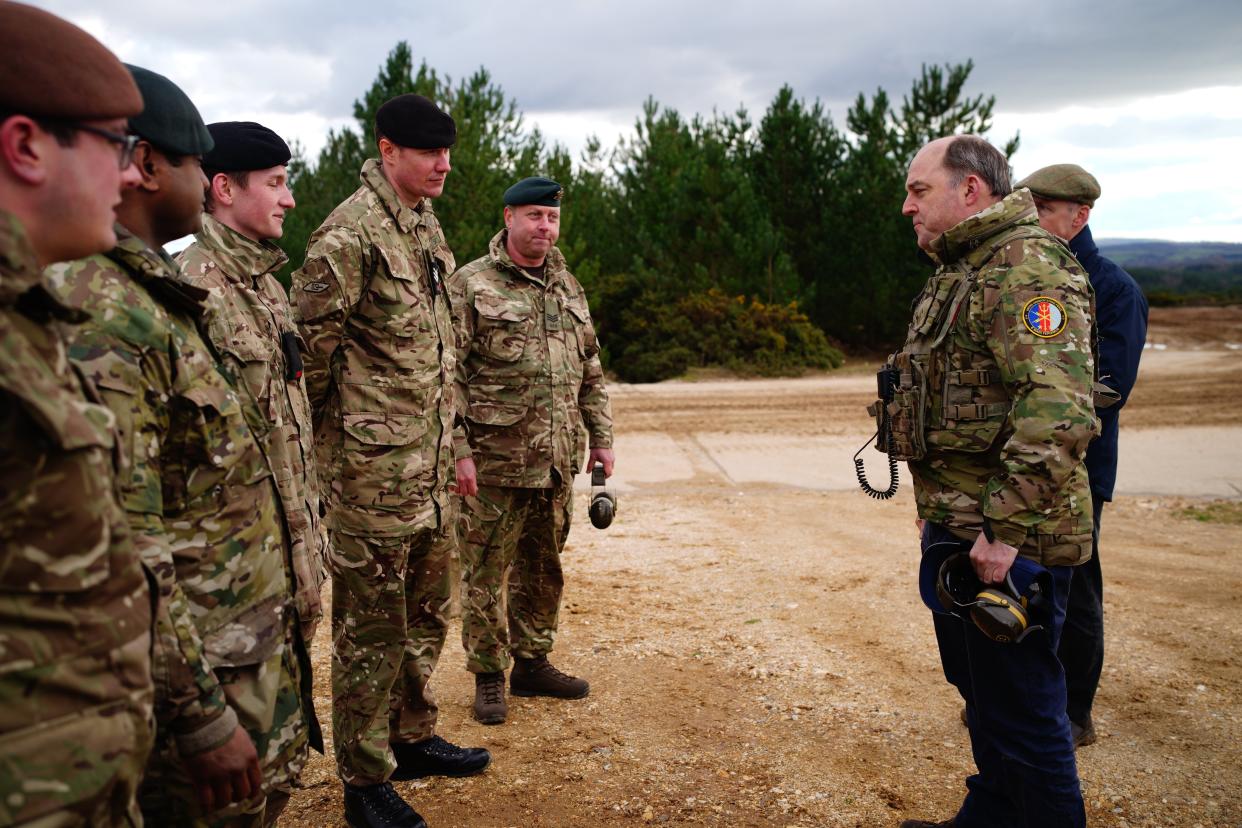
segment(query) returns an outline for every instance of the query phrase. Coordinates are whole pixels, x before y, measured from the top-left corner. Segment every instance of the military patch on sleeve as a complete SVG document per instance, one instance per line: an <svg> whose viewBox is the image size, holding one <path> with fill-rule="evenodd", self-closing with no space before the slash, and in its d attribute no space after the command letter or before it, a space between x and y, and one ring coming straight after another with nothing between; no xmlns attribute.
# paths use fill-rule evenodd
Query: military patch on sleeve
<svg viewBox="0 0 1242 828"><path fill-rule="evenodd" d="M329 283L321 281L314 282L310 282L303 286L303 291L310 293L320 293L325 291L330 287Z"/></svg>
<svg viewBox="0 0 1242 828"><path fill-rule="evenodd" d="M1063 305L1056 300L1046 296L1038 296L1027 302L1023 310L1023 321L1027 329L1036 336L1043 338L1052 338L1066 328L1067 316Z"/></svg>

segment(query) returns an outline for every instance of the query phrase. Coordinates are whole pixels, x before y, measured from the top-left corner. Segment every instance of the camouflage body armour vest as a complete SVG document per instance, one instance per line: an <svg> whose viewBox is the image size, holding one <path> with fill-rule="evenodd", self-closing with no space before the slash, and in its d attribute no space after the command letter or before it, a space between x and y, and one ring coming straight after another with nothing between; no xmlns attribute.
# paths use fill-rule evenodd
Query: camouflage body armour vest
<svg viewBox="0 0 1242 828"><path fill-rule="evenodd" d="M979 270L963 259L951 267L942 268L933 275L916 302L905 345L887 361L897 371L892 401L886 405L892 444L891 453L897 460L922 461L930 446L965 451L987 451L1005 423L1010 407L1010 398L1000 380L998 368L990 352L964 347L960 338L951 336L962 311L979 285ZM986 259L1011 241L1040 236L1026 228L1018 228L999 237ZM880 408L884 401L876 401L867 410L881 423Z"/></svg>

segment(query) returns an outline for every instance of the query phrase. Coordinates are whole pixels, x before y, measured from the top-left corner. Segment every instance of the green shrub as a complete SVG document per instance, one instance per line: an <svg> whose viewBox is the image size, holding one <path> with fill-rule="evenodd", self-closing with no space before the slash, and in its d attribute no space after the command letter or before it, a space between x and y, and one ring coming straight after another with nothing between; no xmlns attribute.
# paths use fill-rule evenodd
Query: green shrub
<svg viewBox="0 0 1242 828"><path fill-rule="evenodd" d="M705 292L692 293L668 303L652 292L643 293L630 307L611 334L613 353L609 367L626 382L652 382L681 375L690 367L720 366L744 375L795 376L811 369L829 369L841 366L843 356L794 304L769 304L711 289Z"/></svg>

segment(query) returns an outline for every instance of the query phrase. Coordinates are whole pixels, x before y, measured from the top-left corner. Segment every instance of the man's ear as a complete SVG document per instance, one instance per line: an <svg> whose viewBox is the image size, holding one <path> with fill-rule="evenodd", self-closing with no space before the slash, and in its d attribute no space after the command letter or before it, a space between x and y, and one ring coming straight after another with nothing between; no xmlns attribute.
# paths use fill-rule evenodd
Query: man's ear
<svg viewBox="0 0 1242 828"><path fill-rule="evenodd" d="M973 207L984 193L985 188L980 178L974 174L967 174L963 180L964 191L963 196L965 204Z"/></svg>
<svg viewBox="0 0 1242 828"><path fill-rule="evenodd" d="M56 139L44 131L29 117L15 114L0 122L0 160L12 175L27 185L39 185L46 181L48 173L46 164L50 146L48 142Z"/></svg>
<svg viewBox="0 0 1242 828"><path fill-rule="evenodd" d="M234 201L234 197L232 191L233 183L231 178L226 173L216 173L211 177L210 186L213 203L223 206L231 207Z"/></svg>
<svg viewBox="0 0 1242 828"><path fill-rule="evenodd" d="M397 146L387 138L380 138L378 142L378 147L381 161L388 162L395 162L397 151Z"/></svg>
<svg viewBox="0 0 1242 828"><path fill-rule="evenodd" d="M160 180L163 170L167 164L166 160L158 150L146 140L140 140L136 145L133 163L141 177L136 189L147 192L154 193L161 189Z"/></svg>
<svg viewBox="0 0 1242 828"><path fill-rule="evenodd" d="M1078 204L1071 227L1075 233L1088 224L1091 209L1088 205L1082 204Z"/></svg>

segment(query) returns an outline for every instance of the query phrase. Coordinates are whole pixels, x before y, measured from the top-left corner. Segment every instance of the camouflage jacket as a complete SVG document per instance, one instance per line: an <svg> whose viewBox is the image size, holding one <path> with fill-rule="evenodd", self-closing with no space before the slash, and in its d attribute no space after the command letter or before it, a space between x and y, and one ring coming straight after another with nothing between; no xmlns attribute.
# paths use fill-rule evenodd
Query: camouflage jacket
<svg viewBox="0 0 1242 828"><path fill-rule="evenodd" d="M118 796L117 777L139 775L151 746L151 685L149 656L152 595L118 500L115 419L67 359L60 324L83 321L81 316L65 306L48 290L23 229L14 217L0 210L0 825L10 825L89 805L91 798Z"/></svg>
<svg viewBox="0 0 1242 828"><path fill-rule="evenodd" d="M465 429L457 434L457 457L474 457L479 484L518 487L551 487L554 469L561 480L570 480L580 470L585 449L612 447L612 418L599 355L599 348L583 288L566 268L564 257L556 247L548 253L542 279L513 263L506 250L506 230L491 239L488 255L466 265L450 277L450 289L457 309L458 347L456 382Z"/></svg>
<svg viewBox="0 0 1242 828"><path fill-rule="evenodd" d="M362 186L328 216L309 241L305 265L293 274L292 296L297 320L307 344L306 381L315 423L315 436L330 528L359 536L399 537L422 527L439 527L453 473L452 430L454 407L451 396L454 359L452 320L442 277L453 269L454 259L427 198L413 209L402 204L378 161L371 159L361 169Z"/></svg>
<svg viewBox="0 0 1242 828"><path fill-rule="evenodd" d="M293 321L287 295L274 274L288 258L273 242L255 242L206 214L196 240L177 257L184 280L211 293L205 316L207 337L234 378L234 386L254 404L246 406L253 432L260 435L280 493L291 538L291 558L296 582L295 607L309 638L322 613L320 590L324 577L326 534L320 520L319 486L314 461L313 430Z"/></svg>
<svg viewBox="0 0 1242 828"><path fill-rule="evenodd" d="M1092 507L1084 461L1087 446L1099 427L1092 401L1094 371L1091 288L1085 273L1062 242L1040 228L1030 191L1020 190L947 231L934 242L933 256L941 264L916 301L904 353L906 368L923 375L922 439L926 442L924 457L910 462L919 515L971 538L988 522L998 539L1019 549L1021 554L1049 565L1077 564L1091 555Z"/></svg>
<svg viewBox="0 0 1242 828"><path fill-rule="evenodd" d="M161 725L172 729L186 754L208 749L227 739L237 725L212 668L259 665L283 643L285 618L292 596L285 556L287 544L272 475L244 415L241 401L221 372L199 329L207 292L182 283L173 262L118 225L118 246L108 253L48 269L67 302L92 314L73 340L71 355L93 379L118 421L123 454L129 458L123 501L137 545L156 575L162 595L155 642L156 711Z"/></svg>

